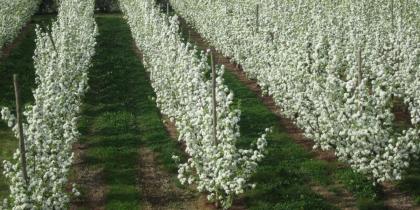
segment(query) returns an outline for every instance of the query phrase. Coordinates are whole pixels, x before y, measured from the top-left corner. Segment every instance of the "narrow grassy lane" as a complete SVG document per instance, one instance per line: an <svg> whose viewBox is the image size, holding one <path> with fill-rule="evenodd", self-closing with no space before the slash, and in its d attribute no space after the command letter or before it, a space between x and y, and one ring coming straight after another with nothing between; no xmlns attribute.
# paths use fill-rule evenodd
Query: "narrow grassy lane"
<svg viewBox="0 0 420 210"><path fill-rule="evenodd" d="M127 27L119 16L101 16L96 19L99 29L97 40L96 54L93 60L93 65L89 73L89 83L90 89L85 98L85 104L83 108L83 115L80 122L80 129L83 135L80 142L76 147L75 176L82 194L77 208L94 209L139 209L140 192L137 188L137 165L138 149L141 143L139 127L137 125L140 101L147 99L147 91L140 89L141 81L141 66L131 51L130 38Z"/></svg>
<svg viewBox="0 0 420 210"><path fill-rule="evenodd" d="M406 173L402 180L398 182L398 186L402 191L407 192L413 197L416 205L417 205L416 208L420 209L420 161L418 160L413 160L411 164L410 168Z"/></svg>
<svg viewBox="0 0 420 210"><path fill-rule="evenodd" d="M74 177L78 183L82 194L81 198L75 198L72 209L140 209L155 209L155 205L166 206L172 206L176 209L177 203L181 203L194 196L186 196L176 185L175 176L176 166L170 157L174 154L180 154L178 143L172 140L167 133L153 99L154 93L151 87L146 73L136 53L128 26L121 15L99 15L97 19L100 34L97 38L98 45L89 77L90 89L86 97L80 127L83 134L80 144L75 146L76 158L74 170Z"/></svg>

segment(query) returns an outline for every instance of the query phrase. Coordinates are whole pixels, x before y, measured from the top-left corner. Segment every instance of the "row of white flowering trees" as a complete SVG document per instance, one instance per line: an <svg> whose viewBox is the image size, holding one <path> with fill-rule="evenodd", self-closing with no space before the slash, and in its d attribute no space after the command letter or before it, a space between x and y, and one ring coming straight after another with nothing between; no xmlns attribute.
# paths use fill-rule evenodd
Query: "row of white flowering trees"
<svg viewBox="0 0 420 210"><path fill-rule="evenodd" d="M208 40L219 50L234 61L241 64L249 77L256 79L266 92L271 95L287 117L293 118L298 126L304 130L306 136L314 140L317 147L324 149L334 149L338 158L350 164L353 169L368 175L376 182L400 179L403 171L413 159L418 157L420 146L420 2L415 0L402 1L398 0L343 0L339 1L319 0L241 0L170 0L174 8ZM411 123L402 130L394 126L394 101L402 101L409 110Z"/></svg>
<svg viewBox="0 0 420 210"><path fill-rule="evenodd" d="M24 115L26 119L24 126L24 135L26 150L28 180L24 179L21 163L19 159L20 149L15 152L13 161L4 161L4 174L9 181L11 193L9 199L3 203L3 209L65 209L69 202L69 196L66 190L68 183L68 173L73 160L72 145L78 138L77 121L80 110L81 100L87 89L88 71L96 42L95 38L97 30L93 15L94 9L94 0L68 0L60 2L59 12L57 21L53 23L51 32L46 32L37 26L36 31L37 36L34 63L36 71L36 83L37 87L34 91L34 104L25 108ZM3 108L1 113L18 137L18 131L15 117L8 108ZM73 193L77 193L74 188Z"/></svg>
<svg viewBox="0 0 420 210"><path fill-rule="evenodd" d="M234 196L243 192L248 187L253 186L247 181L256 169L258 161L262 159L266 144L265 133L257 141L257 149L253 150L238 149L235 144L240 136L238 122L240 118L240 110L232 108L233 94L223 83L223 66L217 69L217 77L215 87L215 93L217 105L217 117L216 124L213 118L213 82L207 78L205 73L209 73L210 67L207 62L208 53L198 51L189 44L183 44L179 32L179 23L176 17L169 17L161 13L156 7L154 0L121 0L120 2L129 24L137 46L141 49L144 55L144 62L150 74L151 83L157 96L156 101L162 113L168 116L176 125L179 135L179 140L184 142L186 146L186 152L189 156L188 161L179 165L179 179L184 184L196 184L199 191L208 193L208 199L220 204L225 208L230 207ZM197 57L198 52L201 58Z"/></svg>
<svg viewBox="0 0 420 210"><path fill-rule="evenodd" d="M22 27L28 22L31 17L37 10L41 1L39 0L0 0L0 49L6 44L11 42L19 33Z"/></svg>

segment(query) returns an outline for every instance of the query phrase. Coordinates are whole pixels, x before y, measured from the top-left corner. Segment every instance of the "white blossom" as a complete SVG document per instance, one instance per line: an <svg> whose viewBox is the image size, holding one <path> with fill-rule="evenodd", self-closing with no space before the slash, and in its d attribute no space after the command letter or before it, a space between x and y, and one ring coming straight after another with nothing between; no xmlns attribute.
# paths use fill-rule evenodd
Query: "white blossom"
<svg viewBox="0 0 420 210"><path fill-rule="evenodd" d="M326 150L334 149L338 158L350 164L355 170L369 175L375 182L380 181L400 179L403 171L409 166L409 162L419 154L420 114L420 27L420 6L419 1L389 1L385 0L371 1L354 0L332 1L325 0L291 1L265 0L170 0L173 8L198 30L202 36L227 57L242 65L248 77L256 80L265 92L272 96L284 115L294 120L297 126L304 130L306 136L315 141L315 147ZM396 97L402 99L410 112L411 125L402 132L394 128L393 101ZM257 5L259 5L258 30L256 12Z"/></svg>
<svg viewBox="0 0 420 210"><path fill-rule="evenodd" d="M50 32L44 32L37 26L36 31L37 36L34 60L36 75L35 81L37 86L33 92L34 96L34 104L25 108L24 115L27 123L23 125L27 163L27 171L30 182L26 185L21 169L19 148L15 153L12 161L4 161L4 174L10 185L10 196L4 208L19 209L64 209L68 206L69 200L66 190L68 180L67 176L73 159L72 144L77 141L79 134L77 130L77 117L80 111L81 101L87 86L87 73L94 51L97 30L93 15L94 0L61 0L57 20L53 24ZM7 121L17 136L18 135L15 123L15 118L8 108L3 108L1 113L3 119ZM76 190L72 191L77 194Z"/></svg>
<svg viewBox="0 0 420 210"><path fill-rule="evenodd" d="M156 95L156 102L162 113L175 123L179 136L179 140L184 142L186 147L185 151L189 156L187 162L179 164L178 177L182 184L194 184L199 191L208 193L208 200L220 202L224 208L230 207L234 196L243 193L246 188L252 187L248 180L255 171L258 163L263 157L263 152L267 144L264 135L257 139L258 149L240 150L235 146L240 135L238 123L240 118L240 111L231 107L233 100L233 94L224 83L223 77L224 67L217 68L216 90L217 112L217 143L214 139L212 107L212 81L206 78L206 72L211 71L207 61L209 51L205 52L200 52L189 43L184 44L179 33L179 23L177 17L169 17L159 11L153 0L121 0L120 2L138 48L142 50L144 62L150 74L151 83ZM174 157L175 160L180 161L178 157Z"/></svg>

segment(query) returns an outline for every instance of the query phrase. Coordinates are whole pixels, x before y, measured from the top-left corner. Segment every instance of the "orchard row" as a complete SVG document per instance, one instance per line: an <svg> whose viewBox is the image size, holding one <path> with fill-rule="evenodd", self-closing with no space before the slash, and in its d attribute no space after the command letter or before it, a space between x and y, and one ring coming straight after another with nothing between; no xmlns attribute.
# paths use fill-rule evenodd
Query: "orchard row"
<svg viewBox="0 0 420 210"><path fill-rule="evenodd" d="M190 23L218 50L235 62L241 64L249 77L257 80L259 84L274 100L288 118L294 119L296 125L302 129L307 137L314 140L317 147L327 150L334 150L339 159L351 165L354 170L368 175L375 183L390 180L400 180L403 172L418 155L420 150L420 21L419 15L420 5L419 1L377 0L345 0L333 2L327 0L315 1L270 0L258 1L252 0L236 1L214 0L171 0L173 7ZM395 110L405 110L409 113L405 123L400 127L396 121Z"/></svg>

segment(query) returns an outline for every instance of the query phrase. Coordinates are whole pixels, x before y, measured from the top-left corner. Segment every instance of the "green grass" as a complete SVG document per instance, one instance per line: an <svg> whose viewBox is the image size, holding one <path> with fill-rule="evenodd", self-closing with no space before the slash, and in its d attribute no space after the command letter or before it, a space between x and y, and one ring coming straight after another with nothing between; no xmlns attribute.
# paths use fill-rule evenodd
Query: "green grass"
<svg viewBox="0 0 420 210"><path fill-rule="evenodd" d="M398 186L401 190L405 192L409 192L412 196L417 207L419 207L420 205L420 161L418 160L414 160L416 161L412 161L411 165L407 172L404 175L402 180L398 182Z"/></svg>
<svg viewBox="0 0 420 210"><path fill-rule="evenodd" d="M360 200L360 202L366 203L368 201L379 201L381 197L378 197L381 193L379 188L374 186L370 180L366 179L366 177L361 174L355 172L348 168L344 168L346 169L341 169L337 170L335 176L338 180L345 185L348 190L354 194L354 196Z"/></svg>
<svg viewBox="0 0 420 210"><path fill-rule="evenodd" d="M273 131L268 137L268 148L267 155L259 166L257 172L251 181L257 184L256 188L248 192L245 196L245 201L250 209L335 209L332 205L328 203L312 191L309 186L311 182L328 183L331 181L328 175L332 173L332 168L326 162L311 159L311 155L300 146L294 143L292 139L287 135L285 131L279 128L277 118L262 102L258 97L243 84L231 73L227 71L225 74L225 82L235 94L235 104L243 104L240 107L242 113L240 122L241 136L239 143L240 146L247 146L258 138L263 130L268 127L273 127Z"/></svg>
<svg viewBox="0 0 420 210"><path fill-rule="evenodd" d="M21 100L23 104L28 104L33 101L32 88L34 88L35 72L32 59L35 46L35 37L34 24L44 24L50 22L53 16L35 16L32 20L27 32L21 35L22 37L21 41L14 47L9 56L0 60L0 108L5 106L14 109L15 105L13 82L13 74L19 74L19 79L20 90L21 96ZM10 160L18 145L18 141L14 136L8 126L0 119L0 197L0 202L9 195L9 187L2 172L3 170L3 160Z"/></svg>
<svg viewBox="0 0 420 210"><path fill-rule="evenodd" d="M131 34L127 24L119 15L98 15L97 20L100 34L97 38L98 46L89 77L90 90L86 97L84 108L84 114L80 123L80 129L84 134L82 141L88 145L87 160L90 168L104 168L105 183L108 190L106 197L106 209L139 209L141 197L137 184L139 152L140 145L147 145L159 154L159 158L166 167L174 173L176 166L171 159L172 154L180 154L176 143L169 138L165 130L158 111L153 100L154 93L147 79L147 75L133 48Z"/></svg>

